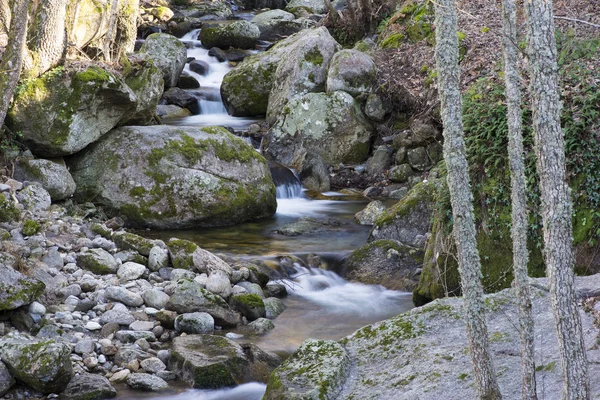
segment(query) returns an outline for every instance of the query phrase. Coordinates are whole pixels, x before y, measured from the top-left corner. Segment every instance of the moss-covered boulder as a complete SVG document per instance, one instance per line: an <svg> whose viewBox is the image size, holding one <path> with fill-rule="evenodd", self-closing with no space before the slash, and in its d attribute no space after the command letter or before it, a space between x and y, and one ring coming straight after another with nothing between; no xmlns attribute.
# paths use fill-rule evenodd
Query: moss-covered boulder
<svg viewBox="0 0 600 400"><path fill-rule="evenodd" d="M107 378L99 374L81 373L74 376L69 383L67 387L60 395L59 399L64 400L102 400L116 397L117 393L116 389L111 384Z"/></svg>
<svg viewBox="0 0 600 400"><path fill-rule="evenodd" d="M381 285L389 289L412 292L419 282L419 272L423 262L424 250L404 245L394 240L376 240L352 252L345 261L345 278L349 280L369 284Z"/></svg>
<svg viewBox="0 0 600 400"><path fill-rule="evenodd" d="M271 125L283 112L285 106L289 100L296 96L300 96L307 93L324 91L328 67L334 53L338 51L341 47L333 38L325 27L313 29L306 29L292 36L286 40L287 51L283 55L275 73L269 99L267 114L267 120Z"/></svg>
<svg viewBox="0 0 600 400"><path fill-rule="evenodd" d="M232 6L228 1L218 0L208 2L200 0L175 0L171 3L184 8L179 8L178 12L185 17L200 18L200 17L213 16L218 20L224 20L231 19L233 16Z"/></svg>
<svg viewBox="0 0 600 400"><path fill-rule="evenodd" d="M354 96L356 96L364 92L371 92L376 84L376 79L377 69L374 60L368 55L360 51L352 49L345 49L336 53L333 57L330 64L327 76L326 87L327 92L342 90L347 92Z"/></svg>
<svg viewBox="0 0 600 400"><path fill-rule="evenodd" d="M63 160L59 159L48 160L44 159L26 159L22 158L17 160L15 164L13 178L22 181L30 181L39 182L43 188L47 190L51 197L52 201L57 201L65 199L71 196L75 191L76 185Z"/></svg>
<svg viewBox="0 0 600 400"><path fill-rule="evenodd" d="M260 318L265 317L266 313L265 309L265 305L262 298L256 294L240 294L232 296L230 301L231 307L238 311L251 322Z"/></svg>
<svg viewBox="0 0 600 400"><path fill-rule="evenodd" d="M164 83L165 87L175 87L187 60L187 52L184 44L174 36L167 34L159 33L155 33L148 36L140 49L140 53L143 53L145 57L153 62L155 66L163 72Z"/></svg>
<svg viewBox="0 0 600 400"><path fill-rule="evenodd" d="M307 27L307 25L309 20L296 19L294 15L285 11L277 9L273 9L256 15L249 21L253 23L260 29L260 40L265 40L272 41L281 39L283 37L291 35Z"/></svg>
<svg viewBox="0 0 600 400"><path fill-rule="evenodd" d="M97 140L114 127L120 121L133 113L137 105L137 98L128 86L117 76L96 66L92 66L80 71L57 68L46 73L39 78L27 80L19 86L8 114L6 122L11 129L22 134L23 140L34 153L42 157L59 157L76 153Z"/></svg>
<svg viewBox="0 0 600 400"><path fill-rule="evenodd" d="M291 13L293 13L299 8L304 8L307 12L315 14L322 14L326 12L327 8L323 0L290 0L286 6L285 9Z"/></svg>
<svg viewBox="0 0 600 400"><path fill-rule="evenodd" d="M38 298L44 291L46 285L36 279L26 276L11 267L19 264L16 258L6 253L0 253L0 311L14 310L24 305L29 304Z"/></svg>
<svg viewBox="0 0 600 400"><path fill-rule="evenodd" d="M304 341L298 350L280 366L274 370L269 379L264 400L283 400L326 399L345 398L339 396L342 386L350 371L350 359L343 346L336 342L320 340L309 339Z"/></svg>
<svg viewBox="0 0 600 400"><path fill-rule="evenodd" d="M160 228L179 228L206 226L224 226L271 216L276 210L275 188L265 159L246 142L220 127L202 127L149 126L145 127L124 127L113 130L100 141L71 159L68 164L78 187L76 198L83 201L93 201L104 206L110 215L122 215L130 225Z"/></svg>
<svg viewBox="0 0 600 400"><path fill-rule="evenodd" d="M208 49L215 47L223 49L228 49L231 47L243 49L254 49L256 43L260 36L260 31L256 25L250 22L241 20L224 25L213 25L204 27L201 31L200 36L203 46Z"/></svg>
<svg viewBox="0 0 600 400"><path fill-rule="evenodd" d="M162 70L154 64L150 57L143 53L129 56L127 65L123 72L125 82L135 94L138 100L135 112L133 115L121 122L121 125L145 125L150 124L156 112L156 108L164 89L164 74Z"/></svg>
<svg viewBox="0 0 600 400"><path fill-rule="evenodd" d="M8 193L0 193L0 222L9 222L18 220L20 217L20 211L16 204L9 198Z"/></svg>
<svg viewBox="0 0 600 400"><path fill-rule="evenodd" d="M120 231L113 234L112 239L115 243L119 249L126 250L134 250L143 256L148 257L152 248L157 244L152 240L148 239L136 234L124 231Z"/></svg>
<svg viewBox="0 0 600 400"><path fill-rule="evenodd" d="M52 340L41 340L25 335L17 335L0 340L0 357L14 378L28 386L45 394L62 392L67 386L73 375L73 371L70 358L71 348L69 344L56 342Z"/></svg>
<svg viewBox="0 0 600 400"><path fill-rule="evenodd" d="M88 270L96 274L102 275L107 274L113 274L117 272L119 265L117 261L110 253L105 250L100 248L90 249L79 254L77 259L77 263L80 267Z"/></svg>
<svg viewBox="0 0 600 400"><path fill-rule="evenodd" d="M210 275L214 272L223 272L226 276L231 277L233 271L230 265L214 254L203 249L193 242L181 239L171 238L168 242L168 248L172 264L174 268L191 270L200 273L206 273Z"/></svg>
<svg viewBox="0 0 600 400"><path fill-rule="evenodd" d="M208 335L188 335L175 338L169 362L169 369L176 372L183 381L196 388L211 389L232 386L253 381L266 382L270 373L280 362L279 356L265 352L253 345L242 346L222 336Z"/></svg>
<svg viewBox="0 0 600 400"><path fill-rule="evenodd" d="M224 299L203 288L203 285L195 281L183 279L178 281L168 302L166 308L181 314L186 313L201 312L205 312L211 315L214 319L216 325L227 327L234 327L241 323L241 319L240 315L232 310Z"/></svg>
<svg viewBox="0 0 600 400"><path fill-rule="evenodd" d="M326 164L349 163L358 163L366 160L369 154L370 140L373 129L362 112L359 105L348 93L341 91L330 93L309 93L303 96L294 98L289 101L266 138L266 151L270 157L286 165L291 165L297 153L304 149L318 154Z"/></svg>

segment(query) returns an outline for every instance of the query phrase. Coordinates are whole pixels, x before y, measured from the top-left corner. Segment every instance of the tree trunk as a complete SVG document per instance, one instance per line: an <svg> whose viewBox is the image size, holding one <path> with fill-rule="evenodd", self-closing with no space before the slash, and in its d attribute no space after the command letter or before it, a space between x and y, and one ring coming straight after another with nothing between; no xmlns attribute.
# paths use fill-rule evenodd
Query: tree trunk
<svg viewBox="0 0 600 400"><path fill-rule="evenodd" d="M0 126L3 125L13 94L17 84L22 66L23 56L27 31L28 13L29 0L15 0L13 3L12 16L13 16L9 31L10 33L7 45L2 57L0 68L3 72L0 76Z"/></svg>
<svg viewBox="0 0 600 400"><path fill-rule="evenodd" d="M120 0L111 0L110 5L110 12L109 23L107 31L102 43L102 54L101 56L103 61L110 62L112 61L112 51L116 37L117 33L117 27L118 9Z"/></svg>
<svg viewBox="0 0 600 400"><path fill-rule="evenodd" d="M0 34L8 34L9 30L11 17L11 13L10 4L8 0L0 0Z"/></svg>
<svg viewBox="0 0 600 400"><path fill-rule="evenodd" d="M544 255L550 282L550 290L552 306L555 319L564 379L563 399L577 399L581 400L590 398L588 368L579 313L574 288L572 237L572 203L566 179L564 144L564 137L560 124L561 106L558 89L558 69L556 59L555 33L551 0L526 0L525 5L527 20L527 35L530 76L530 87L535 147L542 203L542 213L544 240Z"/></svg>
<svg viewBox="0 0 600 400"><path fill-rule="evenodd" d="M137 35L137 18L139 11L139 0L122 0L119 7L119 15L117 21L116 42L117 48L113 49L113 55L116 60L119 60L122 55L133 52Z"/></svg>
<svg viewBox="0 0 600 400"><path fill-rule="evenodd" d="M60 64L64 59L66 52L67 45L66 28L65 24L67 0L42 0L35 12L34 20L29 29L27 43L29 51L25 60L23 74L28 77L36 77L53 68Z"/></svg>
<svg viewBox="0 0 600 400"><path fill-rule="evenodd" d="M437 66L442 118L444 127L444 156L448 172L448 183L451 199L454 222L453 230L457 247L458 262L464 299L468 341L473 364L476 384L480 399L493 400L501 398L491 357L488 347L488 337L483 298L483 288L481 282L481 265L476 243L476 235L473 208L473 197L470 188L462 119L462 100L459 88L459 80L457 22L455 0L440 0L435 3L436 49L436 62Z"/></svg>
<svg viewBox="0 0 600 400"><path fill-rule="evenodd" d="M521 108L521 94L519 80L516 17L516 9L515 0L503 0L503 34L504 64L508 123L508 152L511 176L512 223L513 263L518 309L520 331L522 374L522 400L537 400L535 374L534 347L534 326L527 268L528 263L526 185L522 131Z"/></svg>

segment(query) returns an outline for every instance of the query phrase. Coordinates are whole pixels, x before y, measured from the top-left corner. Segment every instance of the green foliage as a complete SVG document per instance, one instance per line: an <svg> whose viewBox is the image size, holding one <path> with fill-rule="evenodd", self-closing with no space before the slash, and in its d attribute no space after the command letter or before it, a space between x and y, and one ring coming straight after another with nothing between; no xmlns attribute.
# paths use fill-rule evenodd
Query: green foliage
<svg viewBox="0 0 600 400"><path fill-rule="evenodd" d="M40 228L41 230L41 225L37 222L33 220L29 219L25 221L25 222L22 229L22 234L26 236L30 236L34 235L39 232Z"/></svg>

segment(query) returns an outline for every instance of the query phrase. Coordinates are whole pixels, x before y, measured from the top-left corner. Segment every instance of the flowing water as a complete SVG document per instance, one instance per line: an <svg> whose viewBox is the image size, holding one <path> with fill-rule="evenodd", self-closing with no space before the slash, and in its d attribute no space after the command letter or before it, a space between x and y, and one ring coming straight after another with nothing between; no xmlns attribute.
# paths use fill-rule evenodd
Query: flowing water
<svg viewBox="0 0 600 400"><path fill-rule="evenodd" d="M254 343L263 349L276 352L284 357L291 353L307 338L326 339L339 339L350 334L362 326L391 317L412 308L411 294L388 290L381 286L348 282L335 272L341 270L344 257L367 242L369 228L354 223L353 216L369 202L365 199L334 193L324 193L315 201L307 197L293 172L281 166L272 166L272 174L277 187L277 212L272 218L231 227L181 231L146 231L145 236L167 240L172 237L191 240L208 250L227 257L277 261L284 256L294 256L298 260L304 260L315 254L322 262L321 268L309 268L306 263L295 262L288 269L289 277L280 281L287 286L289 295L283 300L288 308L274 320L275 329L264 335L245 335L237 341ZM168 122L179 125L219 125L242 130L257 119L231 117L227 114L220 97L220 83L230 67L210 56L197 39L199 30L194 30L182 38L188 48L188 55L207 62L211 68L206 77L196 74L186 65L185 70L200 82L201 89L189 91L199 99L200 114ZM186 390L181 393L143 396L135 392L120 392L120 398L134 399L149 398L176 400L259 400L264 393L265 384L249 383L237 387L219 390ZM322 232L296 236L284 236L277 232L284 226L302 217L309 217L319 220L335 217L339 223Z"/></svg>

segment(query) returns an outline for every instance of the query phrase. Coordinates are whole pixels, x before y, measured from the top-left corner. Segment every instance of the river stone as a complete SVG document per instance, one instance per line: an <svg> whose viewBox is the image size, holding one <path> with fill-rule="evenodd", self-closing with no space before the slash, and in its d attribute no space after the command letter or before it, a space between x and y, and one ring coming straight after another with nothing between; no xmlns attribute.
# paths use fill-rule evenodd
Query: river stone
<svg viewBox="0 0 600 400"><path fill-rule="evenodd" d="M270 331L275 328L274 324L273 323L270 319L264 318L259 318L252 322L247 326L251 327L254 332L258 334L263 334Z"/></svg>
<svg viewBox="0 0 600 400"><path fill-rule="evenodd" d="M100 319L100 322L102 325L115 324L127 326L134 322L135 319L128 310L113 309L107 311L103 313Z"/></svg>
<svg viewBox="0 0 600 400"><path fill-rule="evenodd" d="M187 109L174 105L161 105L159 104L156 109L156 115L163 120L175 118L181 118L186 117L191 115L191 112Z"/></svg>
<svg viewBox="0 0 600 400"><path fill-rule="evenodd" d="M96 274L111 274L116 273L119 266L115 258L105 250L98 248L96 249L91 249L78 255L77 259L77 263L79 267L86 269Z"/></svg>
<svg viewBox="0 0 600 400"><path fill-rule="evenodd" d="M121 281L130 281L138 279L146 272L146 268L144 265L133 262L126 262L120 266L117 272L117 275Z"/></svg>
<svg viewBox="0 0 600 400"><path fill-rule="evenodd" d="M266 284L264 291L265 296L268 298L272 297L279 298L283 298L287 296L287 289L285 285L276 283L271 283L267 285Z"/></svg>
<svg viewBox="0 0 600 400"><path fill-rule="evenodd" d="M193 387L206 389L227 387L253 381L265 382L274 367L280 363L280 359L276 355L264 352L254 345L248 345L244 348L235 342L224 337L212 335L188 335L174 338L172 353L169 362L169 370L177 371L180 378Z"/></svg>
<svg viewBox="0 0 600 400"><path fill-rule="evenodd" d="M372 120L378 122L382 122L387 112L386 108L382 101L380 96L374 93L370 93L367 98L364 111L366 116Z"/></svg>
<svg viewBox="0 0 600 400"><path fill-rule="evenodd" d="M74 70L61 73L49 72L36 79L27 80L16 93L6 121L8 126L15 132L21 132L25 143L33 153L43 157L59 157L76 153L97 140L118 124L120 120L133 113L137 104L137 98L130 88L117 76L96 66L92 66L80 71Z"/></svg>
<svg viewBox="0 0 600 400"><path fill-rule="evenodd" d="M393 182L400 183L404 183L409 180L411 176L414 176L414 172L412 168L408 163L403 163L405 164L398 165L391 168L389 172L389 179Z"/></svg>
<svg viewBox="0 0 600 400"><path fill-rule="evenodd" d="M367 172L368 174L373 175L380 174L387 170L391 164L392 159L392 155L393 149L387 146L379 146L373 153L372 157L368 159Z"/></svg>
<svg viewBox="0 0 600 400"><path fill-rule="evenodd" d="M143 256L149 256L150 251L155 245L154 241L132 233L123 231L118 232L114 233L112 238L118 247L123 250L134 250ZM132 261L130 260L123 260L126 261Z"/></svg>
<svg viewBox="0 0 600 400"><path fill-rule="evenodd" d="M147 372L153 374L158 372L163 371L166 369L166 365L159 358L155 357L152 357L147 359L140 362L140 366Z"/></svg>
<svg viewBox="0 0 600 400"><path fill-rule="evenodd" d="M424 245L422 238L430 231L436 200L436 195L443 180L432 180L425 182L419 183L412 188L408 194L397 203L386 210L375 222L368 241L383 239L391 239L412 247L422 248Z"/></svg>
<svg viewBox="0 0 600 400"><path fill-rule="evenodd" d="M258 28L260 32L259 40L275 41L287 36L291 35L307 27L301 20L295 20L296 17L291 13L278 9L274 9L257 14L249 21L255 24Z"/></svg>
<svg viewBox="0 0 600 400"><path fill-rule="evenodd" d="M285 304L279 299L274 297L270 297L263 300L265 307L265 317L270 319L274 319L282 313L286 308Z"/></svg>
<svg viewBox="0 0 600 400"><path fill-rule="evenodd" d="M130 291L123 287L119 286L110 286L104 291L107 299L116 301L124 304L131 307L138 307L142 305L144 301L140 295L131 291Z"/></svg>
<svg viewBox="0 0 600 400"><path fill-rule="evenodd" d="M427 151L424 147L416 147L418 148L409 149L407 152L407 156L408 162L411 167L419 171L424 171L428 169L431 165Z"/></svg>
<svg viewBox="0 0 600 400"><path fill-rule="evenodd" d="M27 276L17 271L8 265L10 265L11 260L17 261L10 255L6 257L7 262L2 261L5 257L1 256L5 253L0 253L0 312L8 310L13 310L25 305L32 303L36 299L45 291L45 284L38 280Z"/></svg>
<svg viewBox="0 0 600 400"><path fill-rule="evenodd" d="M147 37L139 52L144 53L147 58L153 62L155 66L161 70L163 74L163 78L165 87L175 87L187 60L187 52L184 44L172 35L160 33L154 33Z"/></svg>
<svg viewBox="0 0 600 400"><path fill-rule="evenodd" d="M276 210L275 189L266 161L251 145L220 127L161 126L123 127L114 130L92 146L71 159L70 168L78 187L76 197L80 200L92 200L97 204L102 204L111 215L123 215L129 224L162 229L230 225L271 216Z"/></svg>
<svg viewBox="0 0 600 400"><path fill-rule="evenodd" d="M165 292L155 289L151 289L143 292L142 297L146 306L155 308L160 310L160 309L164 308L168 301L170 297Z"/></svg>
<svg viewBox="0 0 600 400"><path fill-rule="evenodd" d="M229 278L233 272L231 267L224 261L216 255L201 248L193 242L181 239L171 238L167 244L172 262L174 268L183 269L187 269L202 273L212 273L218 271L224 272Z"/></svg>
<svg viewBox="0 0 600 400"><path fill-rule="evenodd" d="M189 92L184 90L177 87L168 89L163 95L163 98L166 103L188 109L192 114L200 114L200 107L197 98Z"/></svg>
<svg viewBox="0 0 600 400"><path fill-rule="evenodd" d="M231 285L229 277L225 272L217 270L210 274L206 283L206 289L213 293L222 297L226 299L231 295Z"/></svg>
<svg viewBox="0 0 600 400"><path fill-rule="evenodd" d="M364 92L370 92L376 84L377 69L374 60L368 55L355 49L344 49L336 53L332 58L327 75L326 88L327 92L333 92L341 89L355 97Z"/></svg>
<svg viewBox="0 0 600 400"><path fill-rule="evenodd" d="M279 367L274 370L269 380L264 398L266 400L287 399L285 400L318 399L323 398L330 399L347 397L338 397L341 390L341 386L345 381L350 369L350 359L344 347L337 342L309 339L302 343L298 350ZM300 368L304 369L302 373L297 372Z"/></svg>
<svg viewBox="0 0 600 400"><path fill-rule="evenodd" d="M133 373L128 376L126 380L128 385L134 389L148 391L160 391L165 390L169 388L168 383L158 376L144 373Z"/></svg>
<svg viewBox="0 0 600 400"><path fill-rule="evenodd" d="M117 392L106 377L99 375L82 372L74 376L69 383L66 389L60 394L59 399L70 400L101 400L116 397Z"/></svg>
<svg viewBox="0 0 600 400"><path fill-rule="evenodd" d="M11 336L0 339L0 357L14 378L30 387L45 394L61 392L66 388L73 374L72 364L70 359L71 347L67 344L48 340L44 341L25 335Z"/></svg>
<svg viewBox="0 0 600 400"><path fill-rule="evenodd" d="M46 159L26 159L22 158L17 160L14 166L14 178L20 181L31 181L38 182L49 192L52 201L57 201L65 199L71 196L75 191L76 186L62 159L44 160Z"/></svg>
<svg viewBox="0 0 600 400"><path fill-rule="evenodd" d="M187 6L184 8L180 8L178 11L186 17L198 18L205 17L203 19L216 17L217 20L227 20L233 17L232 5L228 2L223 0L219 0L207 2L199 2L192 0L181 0L182 4Z"/></svg>
<svg viewBox="0 0 600 400"><path fill-rule="evenodd" d="M386 209L385 205L381 201L377 200L371 202L362 210L355 214L355 221L362 225L373 225L376 219L380 217L384 213Z"/></svg>
<svg viewBox="0 0 600 400"><path fill-rule="evenodd" d="M273 79L273 85L270 92L267 113L267 121L271 126L281 114L285 113L284 108L290 99L311 92L324 91L328 67L333 54L340 49L340 45L333 39L325 27L320 28L304 30L288 38L285 47L287 51L282 56Z"/></svg>
<svg viewBox="0 0 600 400"><path fill-rule="evenodd" d="M288 11L293 13L297 9L302 8L310 13L317 14L324 14L327 10L324 0L292 0L287 3L285 9Z"/></svg>
<svg viewBox="0 0 600 400"><path fill-rule="evenodd" d="M148 342L156 342L156 336L150 331L144 331L124 330L120 330L115 333L115 338L123 343L133 343L139 340L145 340Z"/></svg>
<svg viewBox="0 0 600 400"><path fill-rule="evenodd" d="M266 151L269 156L283 164L290 165L293 161L296 153L305 149L320 155L326 164L351 163L363 162L368 156L370 145L370 140L373 130L360 109L360 105L347 93L338 91L331 93L309 93L303 96L294 98L284 107L283 111L266 137Z"/></svg>
<svg viewBox="0 0 600 400"><path fill-rule="evenodd" d="M235 326L240 323L240 316L229 308L229 305L219 296L213 294L202 287L202 285L194 281L183 280L178 282L166 306L167 309L181 313L205 312L209 314L215 319L215 323L221 326L228 327Z"/></svg>
<svg viewBox="0 0 600 400"><path fill-rule="evenodd" d="M330 190L331 179L328 167L319 154L304 149L300 149L295 154L291 166L296 172L305 189L320 192L326 192Z"/></svg>
<svg viewBox="0 0 600 400"><path fill-rule="evenodd" d="M1 361L0 362L0 396L2 396L16 383L15 379L11 376L9 371L5 364Z"/></svg>
<svg viewBox="0 0 600 400"><path fill-rule="evenodd" d="M163 92L164 86L163 71L158 67L154 63L147 54L142 53L128 54L128 59L131 67L124 70L124 80L137 97L137 103L135 111L133 115L121 121L120 125L146 125L151 123L154 117L157 105Z"/></svg>
<svg viewBox="0 0 600 400"><path fill-rule="evenodd" d="M254 49L256 42L260 36L260 30L256 25L250 22L241 20L225 25L204 26L200 33L200 39L204 47L209 49L215 47L223 49L227 49L231 47L243 49Z"/></svg>
<svg viewBox="0 0 600 400"><path fill-rule="evenodd" d="M210 314L203 312L196 312L194 313L185 313L177 317L174 324L176 332L184 332L190 334L194 334L213 333L215 324L214 319Z"/></svg>
<svg viewBox="0 0 600 400"><path fill-rule="evenodd" d="M148 267L151 271L155 272L162 268L168 267L169 263L169 256L168 251L158 246L154 246L151 250L148 257Z"/></svg>
<svg viewBox="0 0 600 400"><path fill-rule="evenodd" d="M250 321L253 321L259 318L264 317L266 312L264 303L261 297L256 294L240 294L232 296L230 303L232 308L238 311Z"/></svg>
<svg viewBox="0 0 600 400"><path fill-rule="evenodd" d="M246 291L246 292L250 294L254 294L258 295L261 299L264 299L265 297L264 293L260 285L256 283L247 282L245 281L241 281L243 282L238 282L237 286L243 287Z"/></svg>
<svg viewBox="0 0 600 400"><path fill-rule="evenodd" d="M17 198L22 205L28 210L37 211L45 211L50 207L51 203L51 197L49 193L44 189L40 183L35 182L28 185L23 189L17 193Z"/></svg>
<svg viewBox="0 0 600 400"><path fill-rule="evenodd" d="M423 264L424 250L407 246L393 240L377 240L363 246L351 253L345 261L345 279L366 284L382 285L388 289L411 292L416 288L419 280L419 271Z"/></svg>

